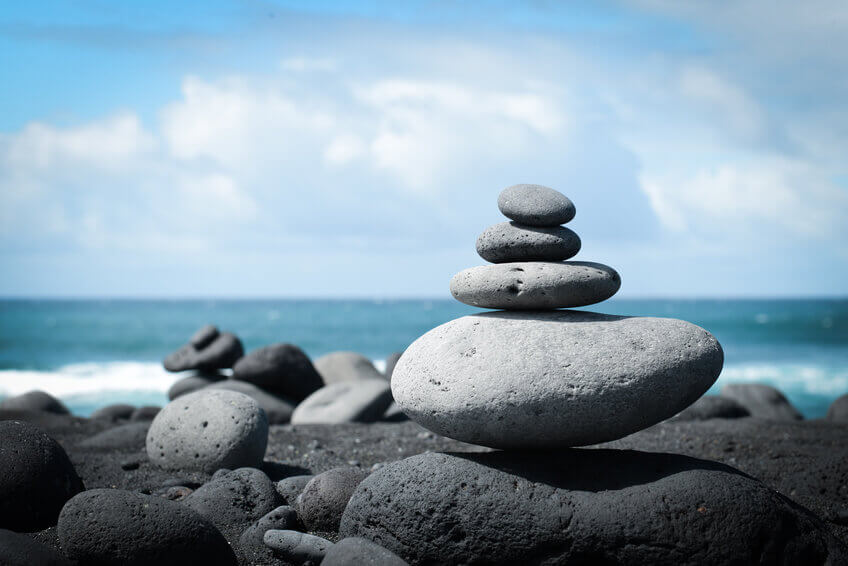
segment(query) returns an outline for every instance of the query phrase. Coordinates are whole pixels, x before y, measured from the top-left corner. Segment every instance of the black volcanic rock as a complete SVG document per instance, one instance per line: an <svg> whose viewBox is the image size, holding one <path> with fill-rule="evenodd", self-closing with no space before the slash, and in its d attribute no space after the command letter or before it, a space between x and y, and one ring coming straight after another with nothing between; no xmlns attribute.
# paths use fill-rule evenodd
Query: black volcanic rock
<svg viewBox="0 0 848 566"><path fill-rule="evenodd" d="M132 565L181 566L192 564L231 566L236 564L236 558L228 543L214 525L184 505L164 498L116 489L95 489L81 493L69 501L62 510L58 524L58 535L62 549L67 556L87 565L110 564Z"/></svg>
<svg viewBox="0 0 848 566"><path fill-rule="evenodd" d="M1 421L0 426L0 527L16 531L29 531L41 529L55 524L60 511L67 500L85 488L62 446L40 429L28 423L16 421Z"/></svg>
<svg viewBox="0 0 848 566"><path fill-rule="evenodd" d="M70 412L66 406L60 401L51 395L41 390L34 390L23 394L7 398L0 401L0 409L36 410L59 414L69 414Z"/></svg>
<svg viewBox="0 0 848 566"><path fill-rule="evenodd" d="M194 343L189 343L167 356L163 362L165 369L172 372L176 372L188 370L196 370L208 372L232 367L238 359L242 357L244 353L241 341L232 333L225 332L218 334L210 341L201 340L196 342L199 346Z"/></svg>
<svg viewBox="0 0 848 566"><path fill-rule="evenodd" d="M826 417L827 420L839 423L848 423L848 394L844 394L835 400L829 407Z"/></svg>
<svg viewBox="0 0 848 566"><path fill-rule="evenodd" d="M731 399L748 409L752 416L770 420L780 420L789 421L802 420L803 416L788 400L779 390L771 386L763 384L728 384L722 388L720 396Z"/></svg>
<svg viewBox="0 0 848 566"><path fill-rule="evenodd" d="M299 402L324 385L323 380L306 354L296 345L284 343L271 345L251 351L234 365L233 379L249 382L267 391Z"/></svg>
<svg viewBox="0 0 848 566"><path fill-rule="evenodd" d="M674 420L683 421L695 420L698 421L719 418L732 419L750 416L749 410L735 400L715 395L705 395L696 401L673 418Z"/></svg>
<svg viewBox="0 0 848 566"><path fill-rule="evenodd" d="M848 561L848 550L815 515L737 470L718 463L676 455L600 449L568 449L553 453L494 452L486 454L456 453L427 453L387 465L368 476L358 487L344 512L340 529L341 536L362 536L391 550L412 564L521 564L550 563L589 564L728 564L732 563L837 564Z"/></svg>
<svg viewBox="0 0 848 566"><path fill-rule="evenodd" d="M28 536L4 529L0 529L0 563L4 566L71 566L71 562L66 559L59 551Z"/></svg>

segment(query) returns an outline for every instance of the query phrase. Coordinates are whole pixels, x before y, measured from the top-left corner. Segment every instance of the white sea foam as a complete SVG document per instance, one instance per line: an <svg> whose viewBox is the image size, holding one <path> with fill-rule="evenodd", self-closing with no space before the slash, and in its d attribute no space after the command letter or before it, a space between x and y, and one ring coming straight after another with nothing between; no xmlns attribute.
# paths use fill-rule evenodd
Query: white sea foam
<svg viewBox="0 0 848 566"><path fill-rule="evenodd" d="M824 366L795 363L778 364L764 363L747 363L743 364L727 364L721 374L717 383L718 387L730 383L764 383L772 385L785 392L794 392L825 396L836 396L848 391L848 368L835 368Z"/></svg>
<svg viewBox="0 0 848 566"><path fill-rule="evenodd" d="M148 362L116 361L117 362L80 363L67 365L51 371L19 370L0 370L0 396L17 395L35 389L40 389L60 398L72 396L119 392L166 392L178 377L171 373L166 372L160 363Z"/></svg>

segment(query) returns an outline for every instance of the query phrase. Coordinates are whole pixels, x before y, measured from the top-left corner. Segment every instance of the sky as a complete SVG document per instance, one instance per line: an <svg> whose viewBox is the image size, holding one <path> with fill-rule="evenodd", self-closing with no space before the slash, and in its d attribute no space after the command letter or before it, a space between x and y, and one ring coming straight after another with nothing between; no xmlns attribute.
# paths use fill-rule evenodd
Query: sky
<svg viewBox="0 0 848 566"><path fill-rule="evenodd" d="M638 0L626 2L427 2L153 1L13 2L0 13L0 296L117 297L449 297L448 283L454 272L485 262L475 254L475 239L487 226L504 220L495 205L499 191L518 182L548 185L571 197L578 211L570 226L584 244L576 259L610 264L622 275L622 297L723 297L844 296L848 294L848 50L848 6L842 0L805 2L760 0L729 2Z"/></svg>

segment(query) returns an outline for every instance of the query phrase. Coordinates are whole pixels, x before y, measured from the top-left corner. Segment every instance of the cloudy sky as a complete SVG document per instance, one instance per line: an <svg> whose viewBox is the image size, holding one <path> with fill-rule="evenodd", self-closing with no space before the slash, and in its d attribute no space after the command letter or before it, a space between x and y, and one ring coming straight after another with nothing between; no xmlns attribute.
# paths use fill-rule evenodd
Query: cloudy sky
<svg viewBox="0 0 848 566"><path fill-rule="evenodd" d="M4 7L0 21L0 296L449 296L446 285L453 272L482 262L473 249L476 235L500 219L495 200L500 189L516 183L542 183L566 193L578 207L572 226L584 240L578 259L606 262L623 274L622 296L736 296L845 295L848 290L848 45L848 6L843 2L754 1L710 3L693 1L573 2L294 2L280 1L22 2Z"/></svg>

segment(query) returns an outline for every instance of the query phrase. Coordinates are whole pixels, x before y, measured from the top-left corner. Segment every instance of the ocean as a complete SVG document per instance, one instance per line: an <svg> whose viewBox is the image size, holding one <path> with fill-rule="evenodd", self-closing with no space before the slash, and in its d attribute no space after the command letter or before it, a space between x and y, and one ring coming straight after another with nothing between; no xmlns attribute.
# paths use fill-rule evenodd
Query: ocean
<svg viewBox="0 0 848 566"><path fill-rule="evenodd" d="M161 405L167 403L166 390L178 378L161 367L162 358L185 342L198 327L209 322L240 336L247 351L274 342L289 342L299 345L313 358L335 350L353 350L369 356L379 367L390 353L402 350L427 330L454 318L480 310L450 300L0 300L0 398L40 388L62 399L75 414L87 415L100 406L118 402ZM782 300L681 300L613 299L594 309L613 314L671 317L684 319L704 327L718 338L725 351L725 367L712 393L727 383L766 383L778 387L807 418L823 417L833 399L848 391L848 299Z"/></svg>

